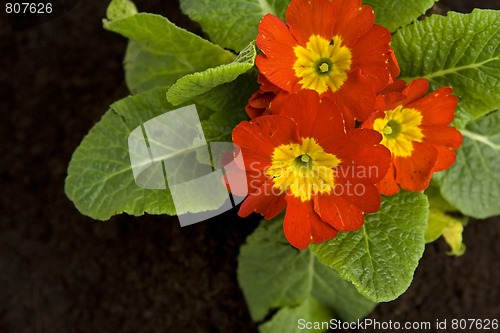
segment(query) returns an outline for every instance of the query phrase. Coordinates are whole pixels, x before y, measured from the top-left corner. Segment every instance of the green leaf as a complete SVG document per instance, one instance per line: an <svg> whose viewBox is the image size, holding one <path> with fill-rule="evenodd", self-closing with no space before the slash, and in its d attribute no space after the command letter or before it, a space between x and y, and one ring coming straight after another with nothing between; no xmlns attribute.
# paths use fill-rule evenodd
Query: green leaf
<svg viewBox="0 0 500 333"><path fill-rule="evenodd" d="M443 236L448 245L451 247L451 251L447 254L459 256L464 254L466 248L462 241L463 223L460 219L450 216L440 209L430 208L429 213L429 220L425 235L426 243L432 242Z"/></svg>
<svg viewBox="0 0 500 333"><path fill-rule="evenodd" d="M167 93L167 100L174 105L178 105L193 99L196 96L205 93L213 88L235 80L240 75L251 69L254 65L256 54L255 46L252 42L243 50L231 64L224 64L214 68L210 68L204 71L188 75L180 79L171 87ZM226 98L232 98L230 95Z"/></svg>
<svg viewBox="0 0 500 333"><path fill-rule="evenodd" d="M369 5L373 8L376 15L375 23L385 26L388 29L393 32L399 28L407 25L414 21L432 7L437 0L415 0L411 1L391 0L363 0L364 4Z"/></svg>
<svg viewBox="0 0 500 333"><path fill-rule="evenodd" d="M457 208L452 205L442 197L438 183L434 180L432 180L429 187L424 192L428 199L429 203L429 207L440 210L444 212L452 213L459 212Z"/></svg>
<svg viewBox="0 0 500 333"><path fill-rule="evenodd" d="M192 67L186 63L181 61L174 55L161 55L150 52L141 43L134 41L130 41L128 45L124 61L125 71L125 77L128 89L134 94L158 87L169 86L173 84L180 78L192 72Z"/></svg>
<svg viewBox="0 0 500 333"><path fill-rule="evenodd" d="M463 139L462 147L458 149L456 162L448 169L435 175L435 178L441 186L441 193L445 199L460 210L463 214L477 218L485 218L500 214L500 158L500 112L496 111L472 122L462 131Z"/></svg>
<svg viewBox="0 0 500 333"><path fill-rule="evenodd" d="M375 305L357 292L350 283L340 278L336 272L318 261L310 250L299 251L290 246L283 234L283 217L268 221L262 221L260 226L256 230L247 240L247 244L242 246L239 258L238 279L248 304L252 318L256 321L263 320L270 311L284 307L294 307L302 304L312 297L325 305L344 321L351 321L363 317L369 313Z"/></svg>
<svg viewBox="0 0 500 333"><path fill-rule="evenodd" d="M290 0L241 0L237 1L231 0L181 0L181 9L185 13L193 20L199 23L205 33L207 33L211 40L225 48L238 52L244 48L249 43L257 37L257 28L260 21L265 14L270 13L283 18Z"/></svg>
<svg viewBox="0 0 500 333"><path fill-rule="evenodd" d="M231 141L232 131L237 124L244 120L249 119L244 109L251 95L258 87L256 79L253 75L243 74L234 81L214 88L206 93L193 97L193 101L199 106L203 106L215 111L206 121L202 120L202 126L207 140L214 141Z"/></svg>
<svg viewBox="0 0 500 333"><path fill-rule="evenodd" d="M171 56L169 57L156 57L149 55L143 55L139 59L147 63L142 64L142 68L149 66L148 61L154 59L155 62L168 60L170 65L168 68L166 65L151 64L152 70L158 67L172 71L179 71L178 78L188 74L205 70L205 69L228 63L234 60L235 56L232 52L227 51L220 47L196 35L176 26L167 19L159 15L144 13L138 13L138 14L115 20L104 20L104 27L109 30L120 34L141 44L144 49L154 55ZM138 52L138 48L132 51ZM137 61L137 55L134 59Z"/></svg>
<svg viewBox="0 0 500 333"><path fill-rule="evenodd" d="M329 322L331 318L331 314L325 306L319 303L313 298L306 298L304 302L295 307L286 307L279 310L275 316L269 321L259 326L259 333L284 333L295 332L301 323L305 326L305 323L315 323L316 326L323 322L327 324L322 329L320 325L318 328L306 329L300 330L303 332L326 332L328 329ZM304 320L303 324L300 320Z"/></svg>
<svg viewBox="0 0 500 333"><path fill-rule="evenodd" d="M464 254L466 250L466 246L463 244L463 240L462 233L463 235L464 225L459 221L455 220L455 221L443 230L443 237L448 245L451 247L451 250L446 253L449 255L460 256Z"/></svg>
<svg viewBox="0 0 500 333"><path fill-rule="evenodd" d="M462 216L457 208L453 206L442 197L440 190L435 181L433 181L429 187L425 191L426 196L428 197L429 205L429 219L425 234L425 239L426 243L432 242L443 236L448 245L450 245L451 249L452 250L446 254L460 256L465 252L465 246L462 242L462 237L463 227L468 223L468 217Z"/></svg>
<svg viewBox="0 0 500 333"><path fill-rule="evenodd" d="M423 253L425 242L424 236L428 217L428 204L426 196L421 193L402 192L391 197L384 197L381 208L377 213L367 215L364 226L357 231L346 233L341 233L331 241L321 244L312 246L313 251L321 262L337 270L342 277L352 282L360 293L373 301L382 302L394 300L408 288L413 278L413 274Z"/></svg>
<svg viewBox="0 0 500 333"><path fill-rule="evenodd" d="M137 14L137 9L135 5L132 1L128 0L112 0L109 5L106 12L106 16L111 20L115 20L124 18L130 16Z"/></svg>
<svg viewBox="0 0 500 333"><path fill-rule="evenodd" d="M115 103L111 107L83 140L81 144L73 154L68 170L68 174L65 184L65 192L81 213L100 220L107 220L113 215L125 212L131 215L141 215L145 212L153 214L167 214L172 215L176 213L170 193L165 190L146 190L136 185L132 172L128 148L128 136L135 128L150 119L174 108L165 99L163 94L167 88L159 88L146 93L126 98Z"/></svg>
<svg viewBox="0 0 500 333"><path fill-rule="evenodd" d="M176 192L180 195L187 195L189 199L176 201L177 206L174 205L170 191L166 189L146 189L138 185L134 178L129 151L129 135L139 126L164 113L177 108L168 103L164 97L167 88L157 88L116 102L84 139L75 152L69 165L65 188L66 193L81 213L96 219L105 220L116 214L125 213L132 215L141 215L145 213L170 215L201 212L218 208L227 198L227 191L223 187L211 189L211 195L207 196L202 191ZM158 167L142 173L137 177L140 183L154 184L156 188L166 187L164 177L154 177L160 181L153 182L150 177L156 172L164 174L179 183L194 179L187 171L195 173L211 162L198 160L199 154L186 154L175 160L178 169L182 170L182 174L167 172L166 163L155 163ZM172 140L165 138L154 143L160 145L171 151L175 151L175 147L170 148ZM201 115L207 117L204 121L211 126L217 127L202 111ZM132 155L141 158L141 150ZM165 123L158 123L164 129ZM149 145L153 139L149 136ZM206 138L208 143L212 138ZM176 128L172 128L174 134Z"/></svg>
<svg viewBox="0 0 500 333"><path fill-rule="evenodd" d="M399 30L394 36L392 44L401 68L401 78L407 81L420 77L424 77L430 80L433 89L443 86L451 85L455 93L460 99L461 106L457 111L458 123L464 123L470 119L476 118L496 108L500 103L500 11L475 9L471 14L462 14L451 12L446 17L435 15Z"/></svg>

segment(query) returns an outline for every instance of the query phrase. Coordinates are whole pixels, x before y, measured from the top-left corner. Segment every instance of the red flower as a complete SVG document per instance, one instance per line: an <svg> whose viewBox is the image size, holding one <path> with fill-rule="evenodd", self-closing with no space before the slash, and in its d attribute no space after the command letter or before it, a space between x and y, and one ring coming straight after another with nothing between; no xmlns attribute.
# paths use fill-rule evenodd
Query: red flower
<svg viewBox="0 0 500 333"><path fill-rule="evenodd" d="M233 131L233 142L240 147L248 180L249 195L241 205L239 215L244 217L254 212L259 212L267 219L273 218L286 207L284 226L285 236L292 245L301 249L307 248L311 240L316 243L324 242L336 236L339 231L351 231L360 228L364 221L364 213L376 212L380 206L381 196L374 184L383 179L390 163L390 152L379 144L382 136L375 131L364 129L352 129L346 133L342 116L335 104L327 99L321 100L316 92L307 90L289 96L279 104L279 114L258 117L249 122L245 121L239 124Z"/></svg>
<svg viewBox="0 0 500 333"><path fill-rule="evenodd" d="M386 176L378 186L382 194L392 195L400 191L398 184L405 190L418 191L426 189L434 172L445 170L453 164L456 158L455 150L461 145L462 137L459 131L448 125L454 120L454 112L457 105L457 97L451 95L452 87L443 87L424 97L429 87L428 81L424 79L416 79L406 87L401 81L397 81L391 86L387 88L385 94L378 96L376 105L377 111L363 124L363 128L372 128L384 135L381 143L391 151L392 161L390 169Z"/></svg>
<svg viewBox="0 0 500 333"><path fill-rule="evenodd" d="M390 50L391 33L385 28L374 24L374 14L372 8L361 4L361 0L292 0L286 12L286 24L277 17L269 14L264 17L259 25L259 31L256 42L263 53L257 56L256 63L260 71L273 84L290 93L295 93L303 89L313 90L322 96L330 97L338 106L349 124L354 123L354 119L364 122L372 112L375 100L375 93L383 89L392 81L391 74L398 74L397 62L392 62Z"/></svg>
<svg viewBox="0 0 500 333"><path fill-rule="evenodd" d="M259 73L258 78L258 83L262 86L250 97L248 104L245 108L245 110L250 118L252 119L261 115L270 114L270 109L269 111L270 104L279 94L283 95L287 93L267 80L266 77Z"/></svg>

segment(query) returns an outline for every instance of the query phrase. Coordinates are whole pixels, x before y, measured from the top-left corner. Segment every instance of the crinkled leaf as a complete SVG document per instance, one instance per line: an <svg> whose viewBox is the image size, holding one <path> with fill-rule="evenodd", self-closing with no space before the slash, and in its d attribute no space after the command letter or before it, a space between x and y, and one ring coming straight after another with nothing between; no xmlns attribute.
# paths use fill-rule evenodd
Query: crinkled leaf
<svg viewBox="0 0 500 333"><path fill-rule="evenodd" d="M432 7L437 0L414 0L410 1L392 0L363 0L363 3L372 6L376 15L375 23L379 24L384 26L393 32L399 28L407 25L414 21Z"/></svg>
<svg viewBox="0 0 500 333"><path fill-rule="evenodd" d="M124 61L126 83L130 91L135 94L157 87L165 86L169 86L175 83L179 78L192 72L192 67L181 61L174 55L162 55L153 53L147 50L142 43L130 40L126 53Z"/></svg>
<svg viewBox="0 0 500 333"><path fill-rule="evenodd" d="M235 80L240 75L251 69L254 65L256 54L255 46L252 42L241 52L233 62L229 64L225 64L199 72L185 76L178 80L169 90L167 94L167 99L174 105L178 105L193 99L196 96L205 93L213 88ZM225 98L232 98L230 95Z"/></svg>
<svg viewBox="0 0 500 333"><path fill-rule="evenodd" d="M143 51L138 48L131 50L140 53L134 57L129 54L129 60L140 61L142 69L152 67L145 73L145 77L150 77L152 72L159 68L170 73L171 79L175 76L171 74L177 71L177 78L196 72L231 62L236 58L234 54L194 34L176 26L167 19L159 15L144 13L139 13L122 19L112 20L104 20L104 27L109 30L120 34L141 44ZM156 64L165 60L168 64ZM140 82L147 80L141 77ZM143 54L147 52L154 54ZM154 61L150 65L149 61Z"/></svg>
<svg viewBox="0 0 500 333"><path fill-rule="evenodd" d="M185 13L193 20L199 23L204 31L210 38L214 42L224 47L238 52L248 45L247 44L256 38L257 34L257 27L260 21L265 14L270 13L283 18L290 0L240 0L236 1L232 0L181 0L181 9Z"/></svg>
<svg viewBox="0 0 500 333"><path fill-rule="evenodd" d="M476 118L496 108L500 103L500 11L475 9L471 14L462 14L451 12L446 17L435 15L399 30L394 36L392 44L401 67L401 77L407 81L420 77L424 77L430 80L433 89L443 86L451 85L460 99L461 106L457 111L458 125L470 119Z"/></svg>
<svg viewBox="0 0 500 333"><path fill-rule="evenodd" d="M96 219L104 220L108 219L113 215L126 212L131 215L141 215L146 212L152 214L182 214L188 212L197 212L206 210L207 205L216 206L221 203L218 198L227 197L227 193L212 192L209 197L204 193L189 193L191 199L188 207L184 206L180 211L176 211L169 190L145 189L137 185L133 175L128 146L128 138L134 129L146 122L169 111L177 108L168 103L165 98L166 88L157 88L134 96L128 97L113 104L110 109L94 127L84 139L75 152L69 165L65 188L66 193L81 213ZM182 176L190 178L186 172L195 171L193 167L194 155L189 156L185 154L186 158L178 161L180 168L183 172ZM235 126L231 119L226 122L212 123L206 109L201 113L204 123L215 128ZM165 146L169 145L170 141L168 138L162 141ZM213 141L209 134L205 140ZM145 182L152 184L147 178ZM166 174L171 177L178 175ZM175 127L170 131L175 133Z"/></svg>
<svg viewBox="0 0 500 333"><path fill-rule="evenodd" d="M304 303L308 299L312 297L324 304L340 318L345 321L352 321L367 315L373 308L375 304L359 294L350 283L340 278L337 272L319 262L310 250L299 251L290 246L283 234L283 217L268 221L264 221L248 239L247 244L241 247L238 270L238 279L248 304L252 318L256 321L262 320L271 310L286 307L294 307ZM295 324L298 318L294 319Z"/></svg>
<svg viewBox="0 0 500 333"><path fill-rule="evenodd" d="M69 166L65 186L66 193L81 213L100 220L107 220L113 215L125 212L131 215L141 215L145 212L153 214L168 214L172 215L176 213L169 190L147 190L136 185L132 172L128 148L128 137L131 132L146 121L175 108L165 100L163 93L167 90L159 88L146 93L126 98L115 103L111 107L87 135L74 153Z"/></svg>
<svg viewBox="0 0 500 333"><path fill-rule="evenodd" d="M460 210L463 214L477 218L485 218L500 214L500 111L496 111L470 123L466 128L462 130L463 140L462 146L457 151L457 160L449 169L437 174L435 178L441 186L441 193L445 199Z"/></svg>
<svg viewBox="0 0 500 333"><path fill-rule="evenodd" d="M307 297L300 305L293 307L285 307L281 309L275 314L271 320L259 326L259 333L284 333L295 332L298 327L299 321L301 318L304 322L313 323L329 322L331 318L331 314L325 306L318 302L313 298ZM310 330L306 328L300 331L305 332L326 332L328 328L326 327L315 329L314 327Z"/></svg>
<svg viewBox="0 0 500 333"><path fill-rule="evenodd" d="M337 270L342 277L352 282L359 292L373 301L382 302L393 300L402 294L409 286L413 278L414 272L423 253L425 242L424 236L428 217L428 203L425 194L404 191L391 197L384 197L381 208L377 213L367 215L363 227L354 232L342 233L332 240L322 244L312 246L313 251L321 262Z"/></svg>

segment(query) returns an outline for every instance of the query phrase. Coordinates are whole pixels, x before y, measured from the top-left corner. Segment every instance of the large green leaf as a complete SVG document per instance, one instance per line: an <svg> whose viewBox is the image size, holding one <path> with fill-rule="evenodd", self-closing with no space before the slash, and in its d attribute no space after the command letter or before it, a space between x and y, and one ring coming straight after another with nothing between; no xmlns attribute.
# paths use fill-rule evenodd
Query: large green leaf
<svg viewBox="0 0 500 333"><path fill-rule="evenodd" d="M238 52L248 45L247 44L256 38L258 24L265 14L270 13L283 18L286 8L291 0L185 0L181 0L181 9L193 20L199 23L212 41L224 47Z"/></svg>
<svg viewBox="0 0 500 333"><path fill-rule="evenodd" d="M395 34L392 45L401 67L401 78L409 81L419 77L424 77L430 80L433 90L441 86L451 85L460 99L461 106L457 111L458 123L462 124L471 119L476 118L496 108L500 103L500 11L475 9L471 14L462 14L451 12L446 17L435 15L414 24L401 29Z"/></svg>
<svg viewBox="0 0 500 333"><path fill-rule="evenodd" d="M425 242L424 235L427 223L428 213L428 204L426 196L422 193L402 192L391 197L384 197L381 208L377 213L367 215L364 226L357 231L346 233L341 233L331 241L311 247L321 262L337 270L342 277L352 282L359 292L373 301L382 302L394 300L408 288L413 278L413 274L423 253Z"/></svg>
<svg viewBox="0 0 500 333"><path fill-rule="evenodd" d="M317 301L313 298L306 298L300 305L293 307L285 307L281 309L275 314L271 320L259 326L259 333L284 333L295 332L298 327L301 332L327 332L330 321L332 315L325 306ZM312 327L309 330L308 327Z"/></svg>
<svg viewBox="0 0 500 333"><path fill-rule="evenodd" d="M414 21L432 7L437 0L414 0L410 1L392 0L363 0L363 3L372 6L376 15L376 23L384 26L393 32L399 28L407 25Z"/></svg>
<svg viewBox="0 0 500 333"><path fill-rule="evenodd" d="M140 13L115 20L104 20L104 27L109 30L120 34L134 41L129 47L126 58L127 81L131 90L140 91L145 89L142 84L149 88L158 83L169 84L186 75L231 62L236 58L234 54L196 35L176 26L167 19L159 15L144 13Z"/></svg>
<svg viewBox="0 0 500 333"><path fill-rule="evenodd" d="M268 221L264 221L248 239L247 244L241 247L238 270L238 279L248 304L253 320L259 321L265 318L272 310L287 307L295 307L307 301L311 297L325 305L341 319L345 321L352 321L367 315L375 305L357 292L350 283L340 278L334 270L320 263L310 250L299 251L290 246L283 235L283 217ZM295 324L298 318L294 320Z"/></svg>
<svg viewBox="0 0 500 333"><path fill-rule="evenodd" d="M466 128L461 131L464 138L461 148L457 150L457 159L454 165L447 170L435 175L435 178L441 186L441 192L444 198L464 214L477 218L485 218L500 214L500 112L496 111L470 123Z"/></svg>
<svg viewBox="0 0 500 333"><path fill-rule="evenodd" d="M227 198L227 193L212 192L209 197L200 193L190 193L189 207L175 207L169 190L145 189L137 185L133 175L128 146L129 135L140 125L177 107L172 106L165 98L166 88L157 88L134 96L128 97L113 104L100 121L87 135L75 152L69 165L65 188L66 193L81 213L96 219L105 220L116 214L125 212L131 215L141 215L145 213L170 215L207 210L207 204L212 208L218 207L220 198ZM207 142L221 141L239 121L233 117L218 118L213 115L219 112L199 104L198 111ZM185 159L179 161L179 165L188 164L183 169L183 176L189 178L185 171L196 171L190 162L195 157L186 155ZM237 84L225 87L227 93L231 94L232 89L242 90ZM165 146L172 141L167 138L163 141ZM220 132L227 134L223 138ZM171 177L177 175L166 174ZM147 178L145 182L151 183ZM245 114L241 109L240 114Z"/></svg>
<svg viewBox="0 0 500 333"><path fill-rule="evenodd" d="M210 68L204 71L184 76L180 79L171 87L167 93L167 98L169 102L175 105L181 104L193 99L194 97L205 93L213 88L235 80L240 75L251 69L254 65L256 54L255 46L252 42L242 51L232 63L224 64L214 68ZM227 98L234 98L231 96L224 96Z"/></svg>
<svg viewBox="0 0 500 333"><path fill-rule="evenodd" d="M169 86L173 84L180 78L192 72L192 67L186 63L178 60L175 55L162 55L153 53L147 50L144 45L138 42L131 40L128 45L124 61L126 83L130 91L135 94L144 91L157 87L165 86Z"/></svg>
<svg viewBox="0 0 500 333"><path fill-rule="evenodd" d="M145 212L153 214L168 214L172 215L176 213L170 193L166 190L146 190L136 185L132 172L128 148L128 137L131 132L146 121L175 108L165 100L163 95L167 88L159 88L148 92L121 100L113 104L110 108L84 139L73 155L68 170L65 186L66 193L81 213L102 221L108 219L113 215L125 212L132 215L141 215Z"/></svg>

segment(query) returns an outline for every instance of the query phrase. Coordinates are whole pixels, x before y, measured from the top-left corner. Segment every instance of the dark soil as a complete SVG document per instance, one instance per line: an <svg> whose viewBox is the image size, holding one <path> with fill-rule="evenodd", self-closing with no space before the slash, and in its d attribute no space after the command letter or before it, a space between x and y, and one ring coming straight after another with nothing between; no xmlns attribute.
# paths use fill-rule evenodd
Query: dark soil
<svg viewBox="0 0 500 333"><path fill-rule="evenodd" d="M121 64L127 40L102 29L101 21L108 1L82 0L70 13L47 24L20 32L12 32L4 15L0 17L0 44L2 69L0 73L1 136L0 173L0 333L145 332L256 333L235 276L238 249L257 224L258 218L240 219L231 211L210 221L181 229L175 218L148 216L138 218L118 216L107 222L99 222L80 215L63 192L66 169L72 153L89 130L111 103L127 95ZM428 245L410 289L396 301L379 305L370 317L386 321L431 321L455 318L498 318L500 311L499 218L471 222L464 235L468 250L464 256L457 258L445 256L446 244L441 241ZM180 14L176 2L150 4L138 1L140 10L161 13L180 25L193 28L188 19ZM473 7L500 8L499 1L448 1L443 6L467 12Z"/></svg>

